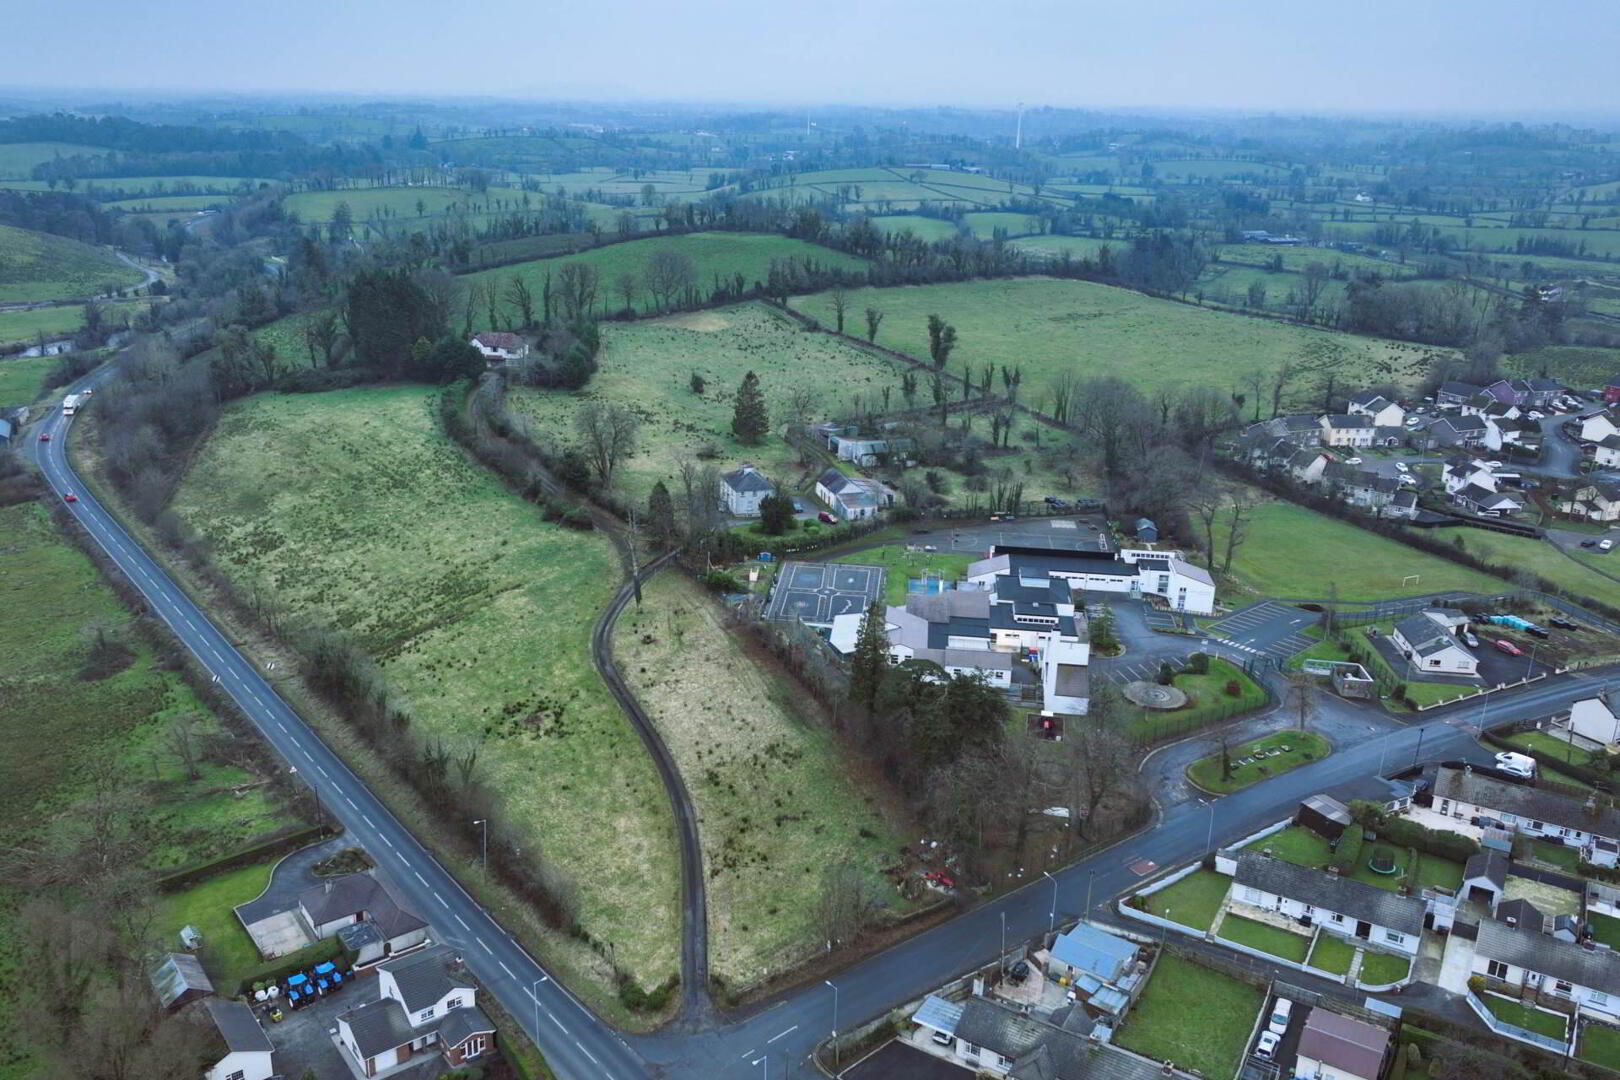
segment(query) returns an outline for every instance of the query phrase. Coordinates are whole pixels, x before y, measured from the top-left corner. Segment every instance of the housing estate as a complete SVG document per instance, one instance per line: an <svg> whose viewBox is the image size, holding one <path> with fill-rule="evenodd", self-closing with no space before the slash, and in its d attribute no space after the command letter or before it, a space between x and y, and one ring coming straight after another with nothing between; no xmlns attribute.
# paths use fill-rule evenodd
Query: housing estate
<svg viewBox="0 0 1620 1080"><path fill-rule="evenodd" d="M760 503L774 491L774 486L754 465L743 463L738 469L722 474L720 481L720 493L722 501L730 514L740 517L760 516Z"/></svg>
<svg viewBox="0 0 1620 1080"><path fill-rule="evenodd" d="M1468 767L1442 766L1437 769L1432 792L1432 809L1440 814L1464 821L1482 817L1501 822L1506 828L1580 848L1583 858L1596 865L1613 866L1620 861L1620 811L1598 806L1594 800L1583 804L1537 788L1507 782L1479 773Z"/></svg>
<svg viewBox="0 0 1620 1080"><path fill-rule="evenodd" d="M1314 925L1342 937L1359 939L1379 948L1409 956L1417 953L1423 929L1426 904L1419 898L1404 896L1332 873L1316 870L1279 859L1263 852L1242 851L1231 860L1219 859L1217 869L1234 862L1232 899L1238 903Z"/></svg>
<svg viewBox="0 0 1620 1080"><path fill-rule="evenodd" d="M1456 634L1457 622L1443 611L1431 609L1401 619L1393 627L1392 640L1396 647L1415 668L1426 673L1471 676L1477 675L1478 659L1465 648Z"/></svg>
<svg viewBox="0 0 1620 1080"><path fill-rule="evenodd" d="M1597 522L1612 522L1620 519L1620 483L1602 480L1585 482L1575 487L1558 503L1556 508L1563 513ZM1616 444L1617 453L1620 453L1620 437L1613 437Z"/></svg>
<svg viewBox="0 0 1620 1080"><path fill-rule="evenodd" d="M403 1063L422 1052L440 1052L451 1069L476 1060L493 1047L495 1027L476 1005L476 990L470 979L452 970L450 950L441 948L386 962L379 966L375 987L377 998L337 1016L338 1042L364 1076L372 1076Z"/></svg>
<svg viewBox="0 0 1620 1080"><path fill-rule="evenodd" d="M469 343L490 363L502 363L526 358L529 354L530 348L528 343L522 336L509 332L485 331L474 335Z"/></svg>
<svg viewBox="0 0 1620 1080"><path fill-rule="evenodd" d="M1007 576L1039 586L1041 582L1053 579L1065 580L1071 589L1128 594L1135 597L1157 596L1171 609L1196 614L1213 614L1216 587L1208 572L1184 560L1179 552L1127 549L1115 553L1088 551L1069 551L1008 545L994 545L988 558L970 564L965 575L967 581L987 587L998 577Z"/></svg>
<svg viewBox="0 0 1620 1080"><path fill-rule="evenodd" d="M1398 428L1404 424L1406 414L1404 409L1397 403L1372 390L1363 390L1351 396L1348 403L1347 412L1369 418L1374 427Z"/></svg>
<svg viewBox="0 0 1620 1080"><path fill-rule="evenodd" d="M896 498L894 491L878 481L862 477L848 476L830 467L817 479L814 495L845 520L856 521L874 517L881 510L893 506Z"/></svg>

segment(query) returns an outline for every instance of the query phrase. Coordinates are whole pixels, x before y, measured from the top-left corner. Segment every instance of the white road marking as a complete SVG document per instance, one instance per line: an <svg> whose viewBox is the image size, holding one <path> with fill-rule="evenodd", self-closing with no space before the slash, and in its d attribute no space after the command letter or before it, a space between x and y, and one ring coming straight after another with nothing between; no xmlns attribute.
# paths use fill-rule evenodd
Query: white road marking
<svg viewBox="0 0 1620 1080"><path fill-rule="evenodd" d="M767 1044L773 1043L778 1040L790 1034L797 1029L799 1025L797 1024L781 1032L767 1040Z"/></svg>
<svg viewBox="0 0 1620 1080"><path fill-rule="evenodd" d="M514 973L511 970L502 960L499 965L508 977L515 977Z"/></svg>
<svg viewBox="0 0 1620 1080"><path fill-rule="evenodd" d="M470 927L457 913L455 916L457 922L462 926L464 930L468 930L470 933Z"/></svg>
<svg viewBox="0 0 1620 1080"><path fill-rule="evenodd" d="M368 815L362 815L363 818L368 826L375 828L375 824L372 820Z"/></svg>
<svg viewBox="0 0 1620 1080"><path fill-rule="evenodd" d="M493 955L493 951L481 937L476 939L480 945L488 954Z"/></svg>
<svg viewBox="0 0 1620 1080"><path fill-rule="evenodd" d="M420 883L424 886L428 885L425 880L422 876L419 871L413 871L413 875L417 877Z"/></svg>
<svg viewBox="0 0 1620 1080"><path fill-rule="evenodd" d="M554 1013L547 1009L546 1012L549 1018L566 1034L571 1034L563 1023L558 1019Z"/></svg>
<svg viewBox="0 0 1620 1080"><path fill-rule="evenodd" d="M442 896L442 895L437 892L434 893L436 899L448 910L449 906Z"/></svg>
<svg viewBox="0 0 1620 1080"><path fill-rule="evenodd" d="M345 796L345 802L353 809L358 809L356 805L353 800Z"/></svg>
<svg viewBox="0 0 1620 1080"><path fill-rule="evenodd" d="M582 1051L593 1063L599 1065L597 1060L584 1045L576 1041L576 1047Z"/></svg>

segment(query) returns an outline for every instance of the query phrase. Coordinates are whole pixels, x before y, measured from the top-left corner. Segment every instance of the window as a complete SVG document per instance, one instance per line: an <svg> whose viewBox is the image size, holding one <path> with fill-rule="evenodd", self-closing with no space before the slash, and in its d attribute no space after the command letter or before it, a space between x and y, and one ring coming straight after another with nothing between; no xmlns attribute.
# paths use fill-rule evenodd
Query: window
<svg viewBox="0 0 1620 1080"><path fill-rule="evenodd" d="M1560 980L1555 983L1554 992L1559 995L1568 997L1572 993L1573 987L1569 982Z"/></svg>
<svg viewBox="0 0 1620 1080"><path fill-rule="evenodd" d="M1342 915L1338 913L1330 913L1330 919L1334 924L1342 923L1344 920Z"/></svg>
<svg viewBox="0 0 1620 1080"><path fill-rule="evenodd" d="M1246 902L1257 905L1260 901L1260 892L1252 887L1244 887L1244 898Z"/></svg>
<svg viewBox="0 0 1620 1080"><path fill-rule="evenodd" d="M1404 935L1398 932L1386 930L1384 934L1386 942L1394 944L1401 944L1404 940Z"/></svg>
<svg viewBox="0 0 1620 1080"><path fill-rule="evenodd" d="M1307 904L1303 904L1303 911L1305 915L1314 915L1315 910L1313 905Z"/></svg>
<svg viewBox="0 0 1620 1080"><path fill-rule="evenodd" d="M446 1007L447 1011L462 1007L464 1001L459 997L453 997L447 1000Z"/></svg>
<svg viewBox="0 0 1620 1080"><path fill-rule="evenodd" d="M963 1056L976 1057L978 1053L978 1048L973 1044L959 1040L959 1047Z"/></svg>
<svg viewBox="0 0 1620 1080"><path fill-rule="evenodd" d="M1530 828L1540 831L1545 827L1541 821L1532 820L1530 823Z"/></svg>
<svg viewBox="0 0 1620 1080"><path fill-rule="evenodd" d="M1588 1004L1598 1007L1606 1007L1608 1004L1608 996L1604 993L1596 991L1590 991L1588 995Z"/></svg>
<svg viewBox="0 0 1620 1080"><path fill-rule="evenodd" d="M431 1007L419 1013L419 1022L423 1022L432 1019L436 1010Z"/></svg>
<svg viewBox="0 0 1620 1080"><path fill-rule="evenodd" d="M227 1075L226 1080L244 1080L245 1075L243 1070L237 1070Z"/></svg>
<svg viewBox="0 0 1620 1080"><path fill-rule="evenodd" d="M1013 1061L998 1054L997 1059L999 1066L1003 1069L1008 1069L1013 1065Z"/></svg>
<svg viewBox="0 0 1620 1080"><path fill-rule="evenodd" d="M1442 662L1440 659L1431 659L1428 664L1432 667L1437 668L1441 666Z"/></svg>
<svg viewBox="0 0 1620 1080"><path fill-rule="evenodd" d="M486 1047L486 1040L483 1034L471 1036L466 1043L463 1058L471 1058L481 1055Z"/></svg>
<svg viewBox="0 0 1620 1080"><path fill-rule="evenodd" d="M1487 973L1490 977L1502 980L1506 980L1508 976L1509 966L1501 961L1492 960L1488 962Z"/></svg>

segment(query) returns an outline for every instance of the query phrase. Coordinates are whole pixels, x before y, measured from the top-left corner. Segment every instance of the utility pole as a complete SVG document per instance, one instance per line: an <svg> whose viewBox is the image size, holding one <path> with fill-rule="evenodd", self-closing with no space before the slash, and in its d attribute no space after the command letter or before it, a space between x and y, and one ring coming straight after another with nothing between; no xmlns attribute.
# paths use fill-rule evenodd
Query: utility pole
<svg viewBox="0 0 1620 1080"><path fill-rule="evenodd" d="M1053 890L1052 901L1049 914L1049 933L1055 932L1055 913L1058 895L1058 884L1055 878L1047 871L1043 870L1043 876L1047 878L1052 884Z"/></svg>
<svg viewBox="0 0 1620 1080"><path fill-rule="evenodd" d="M1021 150L1022 142L1022 123L1024 112L1024 103L1018 103L1015 139L1015 149Z"/></svg>
<svg viewBox="0 0 1620 1080"><path fill-rule="evenodd" d="M483 869L487 874L487 831L488 819L477 819L472 823L481 827L481 860Z"/></svg>
<svg viewBox="0 0 1620 1080"><path fill-rule="evenodd" d="M838 987L829 980L824 980L824 984L833 991L833 1019L831 1033L834 1056L834 1068L836 1069L839 1063L838 1026L837 1020L838 1010Z"/></svg>

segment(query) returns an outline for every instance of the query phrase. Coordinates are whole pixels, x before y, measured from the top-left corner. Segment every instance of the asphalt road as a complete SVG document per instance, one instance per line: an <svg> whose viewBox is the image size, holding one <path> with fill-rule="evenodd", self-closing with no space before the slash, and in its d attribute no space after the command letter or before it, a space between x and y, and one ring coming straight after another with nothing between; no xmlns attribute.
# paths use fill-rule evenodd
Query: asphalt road
<svg viewBox="0 0 1620 1080"><path fill-rule="evenodd" d="M1488 711L1491 723L1545 715L1600 686L1612 669L1546 681L1460 709L1436 710L1413 724L1371 735L1317 762L1205 805L1190 802L1166 808L1153 826L1046 879L1042 878L845 970L828 984L810 984L703 1031L682 1029L625 1039L614 1032L559 987L456 882L298 717L198 608L84 490L63 456L69 423L54 409L34 431L50 431L53 442L28 441L47 482L55 492L74 491L80 499L66 507L143 595L149 605L239 705L276 751L308 780L337 818L398 882L408 902L429 917L445 941L457 947L486 987L534 1037L562 1078L715 1077L813 1076L807 1053L839 1023L847 1027L889 1010L994 957L1004 934L1009 945L1045 932L1053 922L1096 911L1147 873L1199 857L1210 843L1230 842L1288 813L1302 798L1332 786L1416 761L1481 756L1471 728ZM95 383L107 373L104 368L71 389Z"/></svg>

